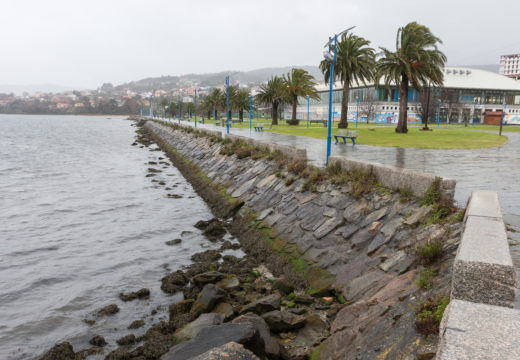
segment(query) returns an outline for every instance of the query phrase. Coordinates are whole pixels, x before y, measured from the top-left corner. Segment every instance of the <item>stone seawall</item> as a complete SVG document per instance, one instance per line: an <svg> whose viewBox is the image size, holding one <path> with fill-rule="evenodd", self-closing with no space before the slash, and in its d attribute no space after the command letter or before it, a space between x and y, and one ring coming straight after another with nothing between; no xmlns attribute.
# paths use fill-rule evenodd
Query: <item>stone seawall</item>
<svg viewBox="0 0 520 360"><path fill-rule="evenodd" d="M405 354L416 354L425 341L414 329L415 314L412 309L418 298L436 293L447 294L449 290L449 272L452 259L450 255L457 247L461 231L461 223L427 225L431 209L422 207L419 198L403 201L399 194L389 189L376 188L360 197L353 197L351 184L335 185L327 181L318 185L315 192L301 191L305 179L298 178L287 181L291 176L285 168L279 168L276 161L245 159L220 154L222 144L168 126L156 121L148 121L144 126L150 132L159 137L187 161L197 166L212 184L223 186L228 196L243 200L245 205L241 211L255 211L259 229L264 230L273 248L282 255L296 252L308 261L331 275L323 276L323 272L310 272L305 274L311 284L310 295L338 295L346 305L328 314L331 336L321 344L314 354L315 359L348 358L369 359L394 359ZM435 240L442 241L444 255L440 263L434 289L419 291L417 287L417 248ZM285 149L298 159L300 153L296 149ZM289 339L282 344L289 349L294 339Z"/></svg>

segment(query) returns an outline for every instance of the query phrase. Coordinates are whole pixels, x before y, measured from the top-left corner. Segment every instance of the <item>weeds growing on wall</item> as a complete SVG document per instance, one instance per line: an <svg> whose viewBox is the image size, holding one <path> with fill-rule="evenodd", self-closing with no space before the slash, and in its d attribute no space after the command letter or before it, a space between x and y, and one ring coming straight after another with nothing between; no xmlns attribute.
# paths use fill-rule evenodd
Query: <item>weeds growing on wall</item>
<svg viewBox="0 0 520 360"><path fill-rule="evenodd" d="M431 206L433 210L428 220L428 224L437 223L444 223L449 215L451 215L455 210L453 203L453 201L449 201L442 199L441 194L441 178L436 177L427 190L424 195L422 199L422 204L426 206Z"/></svg>
<svg viewBox="0 0 520 360"><path fill-rule="evenodd" d="M442 319L445 309L449 303L451 299L441 296L434 298L429 298L424 301L420 301L418 306L413 310L415 310L416 318L415 324L418 331L423 334L433 334L438 333L440 323Z"/></svg>
<svg viewBox="0 0 520 360"><path fill-rule="evenodd" d="M421 263L428 265L433 263L442 256L442 249L443 243L439 240L435 239L427 242L417 248L417 255Z"/></svg>

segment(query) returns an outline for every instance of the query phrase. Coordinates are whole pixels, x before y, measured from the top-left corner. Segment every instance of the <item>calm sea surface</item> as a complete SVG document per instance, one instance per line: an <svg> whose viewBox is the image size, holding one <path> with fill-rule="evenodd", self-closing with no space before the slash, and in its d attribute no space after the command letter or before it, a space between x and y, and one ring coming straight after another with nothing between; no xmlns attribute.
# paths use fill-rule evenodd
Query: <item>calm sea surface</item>
<svg viewBox="0 0 520 360"><path fill-rule="evenodd" d="M76 350L89 347L88 340L95 334L101 334L114 347L116 339L131 332L139 336L154 322L167 317L167 305L180 299L164 294L160 289L160 279L169 271L188 263L192 253L216 246L207 241L193 225L198 220L211 218L210 210L173 166L149 165L148 161L168 161L162 152L131 145L135 135L133 122L118 118L70 116L34 116L0 115L0 359L31 359L45 352L57 342L70 341ZM122 309L117 315L98 320L92 327L82 321L89 313L114 302ZM143 287L150 288L152 298L124 303L117 298L120 292L135 291ZM147 325L139 330L127 330L128 325L136 319L144 319ZM163 171L154 177L146 177L150 166ZM184 239L180 245L167 246L165 242L177 238ZM168 198L167 194L181 194L181 199ZM158 185L153 179L166 182L165 186ZM159 307L156 317L149 314Z"/></svg>

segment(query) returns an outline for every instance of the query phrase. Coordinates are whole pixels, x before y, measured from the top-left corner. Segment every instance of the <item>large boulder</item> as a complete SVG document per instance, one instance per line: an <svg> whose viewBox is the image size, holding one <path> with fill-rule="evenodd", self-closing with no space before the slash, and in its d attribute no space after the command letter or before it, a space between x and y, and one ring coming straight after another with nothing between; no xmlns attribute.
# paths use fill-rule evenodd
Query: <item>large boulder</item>
<svg viewBox="0 0 520 360"><path fill-rule="evenodd" d="M257 354L263 355L263 349L264 345L256 330L251 324L243 323L237 324L227 323L225 324L207 327L201 330L195 337L188 341L177 345L171 348L162 358L162 360L188 360L200 355L214 348L219 347L230 342L235 342L244 345L247 349L251 350Z"/></svg>
<svg viewBox="0 0 520 360"><path fill-rule="evenodd" d="M203 328L214 325L220 325L224 320L224 315L220 314L212 313L205 314L201 314L195 321L189 323L181 329L176 332L175 335L177 341L182 342L189 340L196 336Z"/></svg>
<svg viewBox="0 0 520 360"><path fill-rule="evenodd" d="M281 351L281 355L283 359L308 359L313 349L329 336L328 326L319 316L314 314L307 317L306 325L302 329L298 330L295 338L290 338L280 343Z"/></svg>
<svg viewBox="0 0 520 360"><path fill-rule="evenodd" d="M263 340L265 353L269 358L278 358L280 354L280 347L278 343L271 335L268 327L266 323L263 318L255 314L251 313L247 313L238 317L231 322L234 323L245 323L250 324L257 330L260 337Z"/></svg>
<svg viewBox="0 0 520 360"><path fill-rule="evenodd" d="M40 360L76 360L76 355L73 350L73 346L68 342L62 342L64 343L57 344L46 353L45 353Z"/></svg>
<svg viewBox="0 0 520 360"><path fill-rule="evenodd" d="M211 311L215 306L219 302L223 300L226 296L226 291L212 284L205 285L191 309L191 314L199 314Z"/></svg>
<svg viewBox="0 0 520 360"><path fill-rule="evenodd" d="M275 333L292 331L303 327L306 322L305 316L293 314L292 312L285 310L276 310L263 314L263 318L269 326L270 330Z"/></svg>
<svg viewBox="0 0 520 360"><path fill-rule="evenodd" d="M221 273L217 271L209 271L197 275L193 277L193 281L198 284L204 285L205 284L211 283L215 283L219 281L224 278L224 274Z"/></svg>
<svg viewBox="0 0 520 360"><path fill-rule="evenodd" d="M281 300L280 296L276 294L273 294L259 299L243 307L241 313L253 312L258 315L261 315L268 312L279 309Z"/></svg>
<svg viewBox="0 0 520 360"><path fill-rule="evenodd" d="M165 293L173 294L181 290L187 284L189 280L185 274L182 271L178 270L167 275L161 279L161 288Z"/></svg>

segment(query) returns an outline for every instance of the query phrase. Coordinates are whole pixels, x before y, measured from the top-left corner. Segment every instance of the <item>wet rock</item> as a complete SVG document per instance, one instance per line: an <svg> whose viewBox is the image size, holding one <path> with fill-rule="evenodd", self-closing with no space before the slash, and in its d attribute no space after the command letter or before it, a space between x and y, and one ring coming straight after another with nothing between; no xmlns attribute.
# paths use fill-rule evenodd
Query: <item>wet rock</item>
<svg viewBox="0 0 520 360"><path fill-rule="evenodd" d="M136 338L134 334L131 334L124 336L119 339L116 341L118 345L123 346L134 344L136 342Z"/></svg>
<svg viewBox="0 0 520 360"><path fill-rule="evenodd" d="M159 173L163 171L158 169L152 168L148 168L148 172L153 173Z"/></svg>
<svg viewBox="0 0 520 360"><path fill-rule="evenodd" d="M190 312L190 311L195 300L191 299L187 299L189 300L183 300L179 302L170 305L169 308L169 314L170 320L178 316L183 315Z"/></svg>
<svg viewBox="0 0 520 360"><path fill-rule="evenodd" d="M186 276L182 271L178 270L169 274L161 279L161 288L164 292L168 293L173 294L181 290L187 283L189 279Z"/></svg>
<svg viewBox="0 0 520 360"><path fill-rule="evenodd" d="M256 353L262 353L263 349L263 341L259 338L257 330L253 328L250 324L239 324L227 323L225 324L208 327L203 329L192 339L186 342L177 345L170 349L168 353L163 356L162 360L188 360L200 355L207 351L231 342L235 342L241 344Z"/></svg>
<svg viewBox="0 0 520 360"><path fill-rule="evenodd" d="M191 256L191 260L195 262L205 263L209 263L214 262L220 259L222 256L218 250L208 250L203 252L197 253Z"/></svg>
<svg viewBox="0 0 520 360"><path fill-rule="evenodd" d="M128 360L132 359L132 355L126 350L122 348L119 348L111 352L106 356L104 360Z"/></svg>
<svg viewBox="0 0 520 360"><path fill-rule="evenodd" d="M157 162L153 161L149 161L148 164L151 165L157 165Z"/></svg>
<svg viewBox="0 0 520 360"><path fill-rule="evenodd" d="M108 316L113 315L119 312L119 307L115 304L111 304L109 305L104 307L98 310L95 314L95 315L99 317L104 316Z"/></svg>
<svg viewBox="0 0 520 360"><path fill-rule="evenodd" d="M128 294L120 293L119 297L120 297L121 300L125 302L134 300L135 299L149 299L150 295L150 290L147 288L142 288L136 292L132 292Z"/></svg>
<svg viewBox="0 0 520 360"><path fill-rule="evenodd" d="M237 289L240 285L240 282L237 277L233 276L232 277L228 277L220 281L215 285L225 290L233 290Z"/></svg>
<svg viewBox="0 0 520 360"><path fill-rule="evenodd" d="M301 315L307 312L307 309L303 308L293 308L289 309L290 312L297 315Z"/></svg>
<svg viewBox="0 0 520 360"><path fill-rule="evenodd" d="M273 286L273 288L278 290L282 292L283 294L287 295L293 292L294 290L294 285L285 278L286 277L281 277L274 281Z"/></svg>
<svg viewBox="0 0 520 360"><path fill-rule="evenodd" d="M224 278L224 274L221 273L217 271L211 271L200 274L199 274L193 277L193 281L198 284L202 284L215 283L219 281Z"/></svg>
<svg viewBox="0 0 520 360"><path fill-rule="evenodd" d="M187 341L193 338L204 328L208 327L212 325L220 325L224 320L224 315L215 313L205 313L207 314L202 314L195 320L189 323L175 333L175 336L179 342Z"/></svg>
<svg viewBox="0 0 520 360"><path fill-rule="evenodd" d="M266 355L270 358L278 358L280 353L280 347L278 343L271 335L267 324L263 318L255 314L251 313L247 313L238 317L231 322L234 323L247 323L252 325L258 332L259 337L261 338L264 344L264 350Z"/></svg>
<svg viewBox="0 0 520 360"><path fill-rule="evenodd" d="M279 309L281 300L280 296L276 294L270 295L257 300L243 307L241 313L245 313L252 312L258 315L261 315L268 312Z"/></svg>
<svg viewBox="0 0 520 360"><path fill-rule="evenodd" d="M64 343L57 344L46 353L42 357L40 360L76 360L76 355L73 350L73 346L68 342L62 342Z"/></svg>
<svg viewBox="0 0 520 360"><path fill-rule="evenodd" d="M229 249L236 250L241 248L239 247L241 247L239 243L233 243L228 240L227 240L223 242L219 250L222 251L227 250L231 250Z"/></svg>
<svg viewBox="0 0 520 360"><path fill-rule="evenodd" d="M141 328L145 324L144 320L134 320L128 327L128 329L136 329Z"/></svg>
<svg viewBox="0 0 520 360"><path fill-rule="evenodd" d="M269 326L271 331L277 333L282 332L286 332L298 329L304 326L306 322L306 318L300 315L296 315L286 310L275 310L262 315L263 318Z"/></svg>
<svg viewBox="0 0 520 360"><path fill-rule="evenodd" d="M224 299L226 295L226 291L218 287L213 284L206 284L203 289L194 303L192 307L190 312L194 314L199 314L211 311L215 306L216 304Z"/></svg>
<svg viewBox="0 0 520 360"><path fill-rule="evenodd" d="M183 198L183 196L178 194L167 194L167 197L170 198L178 199Z"/></svg>
<svg viewBox="0 0 520 360"><path fill-rule="evenodd" d="M181 240L180 238L171 240L164 242L167 244L165 245L172 246L178 244L182 242L182 239Z"/></svg>
<svg viewBox="0 0 520 360"><path fill-rule="evenodd" d="M107 343L103 337L99 335L94 335L89 341L90 344L94 346L102 347L106 345Z"/></svg>
<svg viewBox="0 0 520 360"><path fill-rule="evenodd" d="M305 293L297 293L294 299L295 304L296 303L305 304L310 304L315 300L311 296Z"/></svg>
<svg viewBox="0 0 520 360"><path fill-rule="evenodd" d="M199 229L203 231L203 235L205 235L209 240L214 241L223 237L226 233L223 223L215 218L207 221L202 220L197 222L194 226Z"/></svg>
<svg viewBox="0 0 520 360"><path fill-rule="evenodd" d="M234 316L234 311L232 306L228 303L224 302L219 302L212 311L215 313L224 315L224 320L227 321L230 319Z"/></svg>
<svg viewBox="0 0 520 360"><path fill-rule="evenodd" d="M202 354L195 357L191 358L191 360L231 360L235 359L238 360L259 360L259 358L252 352L246 349L241 345L235 342L230 342L223 345L212 349Z"/></svg>

